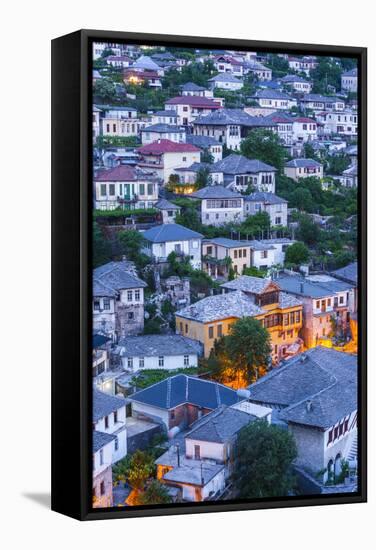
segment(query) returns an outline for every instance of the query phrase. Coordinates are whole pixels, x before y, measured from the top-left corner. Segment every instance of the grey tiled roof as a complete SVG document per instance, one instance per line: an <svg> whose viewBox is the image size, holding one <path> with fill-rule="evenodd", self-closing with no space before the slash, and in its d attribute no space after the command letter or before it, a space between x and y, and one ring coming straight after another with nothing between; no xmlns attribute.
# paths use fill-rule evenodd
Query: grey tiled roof
<svg viewBox="0 0 376 550"><path fill-rule="evenodd" d="M304 83L308 83L308 81L301 77L297 75L287 75L282 78L281 77L281 82L284 83L297 82Z"/></svg>
<svg viewBox="0 0 376 550"><path fill-rule="evenodd" d="M242 81L238 78L235 77L231 74L225 73L219 74L209 79L209 82L225 82L240 83L241 85Z"/></svg>
<svg viewBox="0 0 376 550"><path fill-rule="evenodd" d="M175 110L171 109L172 110L163 110L157 111L154 113L152 113L156 116L161 116L177 118L177 114Z"/></svg>
<svg viewBox="0 0 376 550"><path fill-rule="evenodd" d="M222 294L207 297L178 311L177 316L205 323L232 317L239 318L249 316L251 317L261 315L266 312L256 305L252 299L243 292L239 291Z"/></svg>
<svg viewBox="0 0 376 550"><path fill-rule="evenodd" d="M205 239L203 242L212 244L220 246L227 248L234 248L243 247L243 248L247 246L251 247L251 244L245 241L229 239L230 238L220 237L216 237L218 238Z"/></svg>
<svg viewBox="0 0 376 550"><path fill-rule="evenodd" d="M222 108L224 109L219 109L207 115L202 115L196 118L193 125L212 125L221 126L234 124L249 127L269 127L275 125L269 121L265 121L263 117L259 117L251 116L241 109L236 109Z"/></svg>
<svg viewBox="0 0 376 550"><path fill-rule="evenodd" d="M202 199L212 199L233 198L243 198L243 196L239 193L231 190L221 185L210 185L196 191L191 194L191 197Z"/></svg>
<svg viewBox="0 0 376 550"><path fill-rule="evenodd" d="M97 452L98 451L106 445L116 439L115 435L94 430L93 433L93 453Z"/></svg>
<svg viewBox="0 0 376 550"><path fill-rule="evenodd" d="M344 100L337 98L339 97L331 96L325 96L318 94L305 94L301 100L299 101L308 102L316 102L331 103L335 101L342 101Z"/></svg>
<svg viewBox="0 0 376 550"><path fill-rule="evenodd" d="M199 233L178 224L174 224L163 224L149 229L143 233L143 237L147 240L151 242L158 243L172 241L179 241L195 239L201 239L202 235Z"/></svg>
<svg viewBox="0 0 376 550"><path fill-rule="evenodd" d="M353 68L355 69L351 69L343 73L342 72L342 76L353 76L353 77L357 76L357 68Z"/></svg>
<svg viewBox="0 0 376 550"><path fill-rule="evenodd" d="M108 297L112 297L116 296L119 290L134 288L142 288L148 285L134 274L134 266L126 261L121 261L117 262L113 261L102 266L98 267L93 270L93 296L98 297L103 296Z"/></svg>
<svg viewBox="0 0 376 550"><path fill-rule="evenodd" d="M192 82L188 82L182 85L181 86L181 90L184 91L205 91L206 89L205 87L201 86L198 85Z"/></svg>
<svg viewBox="0 0 376 550"><path fill-rule="evenodd" d="M141 132L162 133L185 133L185 129L175 125L164 124L162 123L157 123L159 124L155 124L148 126L147 126L141 129Z"/></svg>
<svg viewBox="0 0 376 550"><path fill-rule="evenodd" d="M166 199L161 199L155 204L155 208L162 210L180 210L180 207L172 203Z"/></svg>
<svg viewBox="0 0 376 550"><path fill-rule="evenodd" d="M223 464L214 464L206 462L202 462L193 460L185 460L182 466L173 468L163 476L164 479L178 483L186 483L199 486L204 486L224 468Z"/></svg>
<svg viewBox="0 0 376 550"><path fill-rule="evenodd" d="M275 369L248 388L250 392L250 401L257 403L264 403L286 407L281 414L281 418L287 421L323 428L329 427L342 418L356 409L357 405L357 392L356 388L357 376L357 357L355 356L324 347L315 347L289 360L282 366Z"/></svg>
<svg viewBox="0 0 376 550"><path fill-rule="evenodd" d="M225 158L210 165L210 172L214 173L216 172L233 175L240 174L249 174L247 173L255 174L261 172L275 172L276 170L274 167L256 159L248 159L242 155L234 154L230 154Z"/></svg>
<svg viewBox="0 0 376 550"><path fill-rule="evenodd" d="M120 340L117 347L121 356L126 357L139 356L143 357L160 356L170 356L188 354L202 354L202 343L180 335L172 334L174 335L155 335L133 336L126 337Z"/></svg>
<svg viewBox="0 0 376 550"><path fill-rule="evenodd" d="M288 100L292 100L292 98L287 94L286 93L271 89L263 89L257 91L254 96L257 99L277 99Z"/></svg>
<svg viewBox="0 0 376 550"><path fill-rule="evenodd" d="M299 159L293 159L289 161L284 165L287 167L318 167L322 166L322 164L313 159L301 158L297 158Z"/></svg>
<svg viewBox="0 0 376 550"><path fill-rule="evenodd" d="M248 195L245 195L244 198L245 201L254 202L262 202L270 204L287 204L286 200L272 193L262 192L255 192Z"/></svg>
<svg viewBox="0 0 376 550"><path fill-rule="evenodd" d="M346 281L348 281L351 283L357 284L358 276L358 262L353 262L342 268L340 268L332 272L332 275Z"/></svg>
<svg viewBox="0 0 376 550"><path fill-rule="evenodd" d="M239 398L236 391L228 387L218 383L201 379L183 374L179 374L168 378L145 389L135 393L128 398L135 401L164 409L173 409L182 404L189 403L203 408L212 409L216 409L222 404L229 406L239 402Z"/></svg>
<svg viewBox="0 0 376 550"><path fill-rule="evenodd" d="M107 394L97 389L93 389L93 421L96 422L102 418L119 409L125 406L126 403L124 399Z"/></svg>
<svg viewBox="0 0 376 550"><path fill-rule="evenodd" d="M220 285L224 288L232 290L240 290L257 294L263 293L272 282L271 279L255 277L253 276L243 275L233 280L227 282Z"/></svg>
<svg viewBox="0 0 376 550"><path fill-rule="evenodd" d="M221 406L221 407L200 419L193 424L190 431L186 434L186 439L191 439L219 443L224 443L230 440L245 426L256 419L256 417L245 412L234 408Z"/></svg>
<svg viewBox="0 0 376 550"><path fill-rule="evenodd" d="M221 146L222 148L222 144L215 139L214 137L208 136L202 136L190 134L189 133L186 137L187 144L188 143L190 143L200 148L207 148L212 145L217 146Z"/></svg>
<svg viewBox="0 0 376 550"><path fill-rule="evenodd" d="M338 292L349 290L352 287L348 284L340 281L333 280L319 281L313 281L300 276L294 276L282 275L274 281L286 292L305 297L316 298L320 298L329 297Z"/></svg>

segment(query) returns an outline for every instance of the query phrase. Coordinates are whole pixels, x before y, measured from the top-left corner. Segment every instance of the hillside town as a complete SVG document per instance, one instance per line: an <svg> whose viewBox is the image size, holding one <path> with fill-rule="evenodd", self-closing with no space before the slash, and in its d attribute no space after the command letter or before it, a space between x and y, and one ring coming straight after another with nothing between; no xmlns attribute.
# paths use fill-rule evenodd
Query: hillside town
<svg viewBox="0 0 376 550"><path fill-rule="evenodd" d="M141 46L133 44L93 43L93 244L92 365L93 387L93 504L95 508L247 499L356 492L358 459L357 434L357 313L358 309L357 218L358 191L357 110L357 65L355 59L240 51Z"/></svg>

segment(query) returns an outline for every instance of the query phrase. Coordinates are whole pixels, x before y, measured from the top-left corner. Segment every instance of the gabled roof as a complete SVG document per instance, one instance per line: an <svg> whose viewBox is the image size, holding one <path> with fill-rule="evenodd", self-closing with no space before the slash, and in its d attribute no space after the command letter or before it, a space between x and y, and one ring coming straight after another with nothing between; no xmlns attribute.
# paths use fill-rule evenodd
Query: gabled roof
<svg viewBox="0 0 376 550"><path fill-rule="evenodd" d="M161 155L165 153L188 152L199 152L200 150L192 144L188 143L177 143L167 139L161 139L154 142L143 146L138 148L138 152L142 154Z"/></svg>
<svg viewBox="0 0 376 550"><path fill-rule="evenodd" d="M357 285L358 277L358 262L353 262L342 268L340 268L332 272L332 275L342 280L347 281L356 285Z"/></svg>
<svg viewBox="0 0 376 550"><path fill-rule="evenodd" d="M326 96L319 94L305 94L300 100L300 101L307 102L318 102L329 103L336 102L340 101L344 103L344 100L339 98L335 96Z"/></svg>
<svg viewBox="0 0 376 550"><path fill-rule="evenodd" d="M108 182L122 181L135 181L138 179L137 170L132 167L124 165L120 165L110 169L103 170L99 171L93 180L103 182L110 181Z"/></svg>
<svg viewBox="0 0 376 550"><path fill-rule="evenodd" d="M221 185L210 185L198 190L194 192L190 195L191 197L201 199L201 200L206 199L239 198L243 198L243 196L239 193L231 190Z"/></svg>
<svg viewBox="0 0 376 550"><path fill-rule="evenodd" d="M179 127L181 126L159 123L148 126L143 127L140 132L145 132L166 133L184 133L186 132L185 128Z"/></svg>
<svg viewBox="0 0 376 550"><path fill-rule="evenodd" d="M149 335L129 336L120 340L117 346L118 353L122 357L129 357L138 356L143 357L166 356L171 356L189 354L198 355L202 355L202 346L200 342L177 334L167 335L158 334L156 335Z"/></svg>
<svg viewBox="0 0 376 550"><path fill-rule="evenodd" d="M216 409L222 404L229 406L238 402L239 398L236 391L228 387L218 383L201 379L183 374L179 374L168 378L145 389L135 393L128 398L132 401L135 401L167 410L175 408L180 405L187 403L200 407L208 409Z"/></svg>
<svg viewBox="0 0 376 550"><path fill-rule="evenodd" d="M130 263L125 261L121 261L117 262L113 261L98 267L93 270L93 297L115 297L121 289L142 288L147 286L147 284L136 276L135 272L130 267Z"/></svg>
<svg viewBox="0 0 376 550"><path fill-rule="evenodd" d="M182 91L193 91L191 92L197 91L197 92L206 90L206 88L202 86L200 86L192 82L188 82L180 86Z"/></svg>
<svg viewBox="0 0 376 550"><path fill-rule="evenodd" d="M262 202L268 204L287 204L288 201L272 193L262 192L257 191L257 192L252 193L244 196L244 200L248 202Z"/></svg>
<svg viewBox="0 0 376 550"><path fill-rule="evenodd" d="M198 440L206 442L221 443L230 442L238 433L241 429L257 418L257 417L240 410L230 407L222 406L198 420L191 426L191 430L186 434L186 439Z"/></svg>
<svg viewBox="0 0 376 550"><path fill-rule="evenodd" d="M251 402L272 404L287 407L281 414L281 418L287 421L322 428L328 428L339 420L357 409L357 356L318 346L288 360L284 365L273 370L254 384L249 387Z"/></svg>
<svg viewBox="0 0 376 550"><path fill-rule="evenodd" d="M100 348L98 347L102 346L108 342L112 339L108 337L98 333L94 333L92 337L92 345L93 349Z"/></svg>
<svg viewBox="0 0 376 550"><path fill-rule="evenodd" d="M97 452L106 445L110 443L116 439L116 436L112 434L107 433L94 430L93 433L93 453Z"/></svg>
<svg viewBox="0 0 376 550"><path fill-rule="evenodd" d="M342 73L343 78L344 77L357 77L357 72L358 74L357 68L354 68L349 70Z"/></svg>
<svg viewBox="0 0 376 550"><path fill-rule="evenodd" d="M269 127L275 125L269 120L265 121L263 117L251 116L241 109L233 109L223 108L206 115L202 115L196 118L193 125L205 125L224 126L233 124L240 125L247 127Z"/></svg>
<svg viewBox="0 0 376 550"><path fill-rule="evenodd" d="M246 292L250 292L256 294L260 294L266 291L270 285L274 286L278 289L280 289L279 285L270 279L266 278L261 278L247 275L243 275L235 279L222 284L221 287L232 290L240 290Z"/></svg>
<svg viewBox="0 0 376 550"><path fill-rule="evenodd" d="M296 75L289 75L291 74L287 75L282 78L281 77L281 82L284 83L297 82L304 83L308 84L309 82L305 79L300 76Z"/></svg>
<svg viewBox="0 0 376 550"><path fill-rule="evenodd" d="M257 91L254 96L257 99L272 99L293 100L293 98L287 94L286 93L271 89L263 89Z"/></svg>
<svg viewBox="0 0 376 550"><path fill-rule="evenodd" d="M153 113L153 116L170 117L177 118L178 115L177 115L176 111L172 109L167 109L169 110L163 110L157 111Z"/></svg>
<svg viewBox="0 0 376 550"><path fill-rule="evenodd" d="M208 80L210 82L225 82L242 84L242 81L231 74L227 73L221 73L213 77Z"/></svg>
<svg viewBox="0 0 376 550"><path fill-rule="evenodd" d="M193 107L199 108L216 109L220 109L221 105L217 102L210 98L198 96L177 96L166 101L165 104L168 105L189 105Z"/></svg>
<svg viewBox="0 0 376 550"><path fill-rule="evenodd" d="M210 165L210 172L215 173L221 173L234 175L241 174L245 174L249 173L254 174L261 172L275 172L276 168L261 161L256 159L249 159L245 156L233 153L225 157L225 158Z"/></svg>
<svg viewBox="0 0 376 550"><path fill-rule="evenodd" d="M187 143L190 143L202 149L203 148L207 148L211 146L218 146L223 147L223 144L216 140L214 137L210 136L204 136L191 134L187 134L186 139Z"/></svg>
<svg viewBox="0 0 376 550"><path fill-rule="evenodd" d="M161 67L154 61L148 56L140 56L132 66L132 68L140 68L146 70L153 71L157 71L161 69Z"/></svg>
<svg viewBox="0 0 376 550"><path fill-rule="evenodd" d="M159 243L171 241L181 241L195 239L201 239L203 236L199 233L183 226L179 224L168 223L153 227L149 229L143 233L143 237L147 240L154 243Z"/></svg>
<svg viewBox="0 0 376 550"><path fill-rule="evenodd" d="M93 391L93 421L96 422L101 419L126 405L125 399L113 396L94 388Z"/></svg>
<svg viewBox="0 0 376 550"><path fill-rule="evenodd" d="M333 280L319 280L317 281L308 279L301 276L296 276L282 275L275 280L278 284L285 292L304 297L314 298L324 298L333 296L337 292L342 292L350 289L352 287L348 284L340 281Z"/></svg>
<svg viewBox="0 0 376 550"><path fill-rule="evenodd" d="M251 248L251 243L247 243L246 241L236 240L231 239L223 237L215 237L217 238L205 239L202 243L208 244L212 244L224 247L225 248L237 248L241 247L243 248L247 247Z"/></svg>
<svg viewBox="0 0 376 550"><path fill-rule="evenodd" d="M176 210L176 211L180 210L180 207L172 203L166 199L161 199L153 206L156 208L162 210Z"/></svg>
<svg viewBox="0 0 376 550"><path fill-rule="evenodd" d="M232 318L240 318L248 316L251 317L261 315L266 312L254 303L252 299L243 292L239 291L224 294L220 294L204 298L176 312L177 316L189 319L203 323L207 323L218 320Z"/></svg>
<svg viewBox="0 0 376 550"><path fill-rule="evenodd" d="M296 158L298 159L293 159L289 161L284 165L287 167L291 167L298 168L303 167L301 168L308 167L306 168L313 167L320 167L323 165L322 164L313 159L301 158Z"/></svg>

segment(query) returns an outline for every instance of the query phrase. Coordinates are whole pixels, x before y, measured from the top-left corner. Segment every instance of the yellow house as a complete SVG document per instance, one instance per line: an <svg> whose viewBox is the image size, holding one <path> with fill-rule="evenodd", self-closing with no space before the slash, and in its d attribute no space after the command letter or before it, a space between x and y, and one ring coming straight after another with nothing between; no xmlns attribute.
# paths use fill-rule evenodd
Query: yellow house
<svg viewBox="0 0 376 550"><path fill-rule="evenodd" d="M208 357L216 339L229 334L231 325L239 319L248 316L259 320L268 331L271 338L273 364L278 362L282 359L293 355L300 351L302 346L302 341L299 336L299 332L302 327L302 303L293 296L281 291L279 286L272 280L248 276L241 276L235 280L222 284L225 293L205 298L181 310L176 313L176 329L177 333L199 341L203 343L205 357Z"/></svg>
<svg viewBox="0 0 376 550"><path fill-rule="evenodd" d="M242 274L243 270L251 266L251 245L244 242L233 240L226 238L214 238L202 242L203 269L213 278L223 277L227 277L230 267L232 267L236 275Z"/></svg>

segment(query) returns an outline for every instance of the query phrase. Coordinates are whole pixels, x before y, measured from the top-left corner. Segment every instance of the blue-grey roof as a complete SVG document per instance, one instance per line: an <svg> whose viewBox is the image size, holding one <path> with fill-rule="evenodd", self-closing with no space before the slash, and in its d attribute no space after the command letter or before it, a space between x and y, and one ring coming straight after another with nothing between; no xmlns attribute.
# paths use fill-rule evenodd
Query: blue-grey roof
<svg viewBox="0 0 376 550"><path fill-rule="evenodd" d="M189 354L194 355L202 355L202 343L180 335L173 334L171 335L153 335L131 336L126 337L120 340L117 347L118 353L123 357L132 357L137 356L142 357L169 356Z"/></svg>
<svg viewBox="0 0 376 550"><path fill-rule="evenodd" d="M357 262L353 262L342 268L340 268L332 272L332 275L340 279L348 282L357 285L358 279L358 262L356 261Z"/></svg>
<svg viewBox="0 0 376 550"><path fill-rule="evenodd" d="M196 239L202 239L202 234L187 228L178 224L163 224L149 229L143 233L143 237L147 240L154 243L158 243L172 241L178 241Z"/></svg>
<svg viewBox="0 0 376 550"><path fill-rule="evenodd" d="M308 279L300 276L294 276L282 275L275 280L284 291L295 295L313 298L320 298L329 297L338 292L349 290L352 286L347 283L336 280L314 281Z"/></svg>
<svg viewBox="0 0 376 550"><path fill-rule="evenodd" d="M176 210L176 211L180 210L180 207L172 203L166 199L161 199L153 206L156 208L162 210Z"/></svg>
<svg viewBox="0 0 376 550"><path fill-rule="evenodd" d="M301 158L296 158L298 159L293 159L289 161L284 165L287 167L296 167L294 168L303 167L320 167L323 165L322 164L313 159Z"/></svg>
<svg viewBox="0 0 376 550"><path fill-rule="evenodd" d="M243 198L243 196L239 193L231 190L221 185L210 185L192 193L190 196L194 198L203 199L212 199L233 198Z"/></svg>
<svg viewBox="0 0 376 550"><path fill-rule="evenodd" d="M185 133L186 130L184 128L174 125L165 124L161 123L157 123L159 124L155 124L142 128L141 132L162 133Z"/></svg>
<svg viewBox="0 0 376 550"><path fill-rule="evenodd" d="M286 200L272 193L262 192L258 191L244 196L244 200L246 201L253 202L261 202L271 204L287 204Z"/></svg>
<svg viewBox="0 0 376 550"><path fill-rule="evenodd" d="M283 365L273 370L254 384L249 387L251 402L286 407L279 417L287 421L326 429L357 408L357 360L356 356L319 346L311 349L290 359Z"/></svg>
<svg viewBox="0 0 376 550"><path fill-rule="evenodd" d="M172 110L161 110L157 111L154 113L153 114L157 116L163 116L177 118L177 114L175 110L171 109Z"/></svg>
<svg viewBox="0 0 376 550"><path fill-rule="evenodd" d="M288 100L292 100L293 98L287 94L278 90L268 89L257 90L254 96L257 99L277 99Z"/></svg>
<svg viewBox="0 0 376 550"><path fill-rule="evenodd" d="M214 173L217 172L221 172L225 174L235 175L244 174L256 174L260 172L275 172L276 168L261 161L256 159L250 159L242 155L232 153L221 160L210 165L210 172Z"/></svg>
<svg viewBox="0 0 376 550"><path fill-rule="evenodd" d="M237 248L239 247L252 246L249 244L245 241L237 240L233 240L228 238L222 237L218 237L216 238L206 239L202 242L210 243L228 248Z"/></svg>
<svg viewBox="0 0 376 550"><path fill-rule="evenodd" d="M221 73L209 79L209 82L226 82L242 84L242 81L238 78L234 77L232 74L226 73Z"/></svg>
<svg viewBox="0 0 376 550"><path fill-rule="evenodd" d="M145 389L131 395L128 399L164 409L173 409L182 404L189 403L199 407L210 409L217 409L222 404L229 406L238 402L239 398L236 391L219 383L200 379L182 374L168 378Z"/></svg>
<svg viewBox="0 0 376 550"><path fill-rule="evenodd" d="M130 272L130 263L126 261L121 261L117 262L113 261L102 266L98 267L93 270L93 296L98 297L115 297L121 289L142 288L147 286L147 284L136 276L134 272Z"/></svg>
<svg viewBox="0 0 376 550"><path fill-rule="evenodd" d="M207 148L213 145L216 146L220 146L224 145L217 141L214 137L209 136L205 136L189 134L186 137L186 142L194 145L200 148Z"/></svg>
<svg viewBox="0 0 376 550"><path fill-rule="evenodd" d="M300 100L300 101L307 102L316 102L331 103L335 101L340 101L344 102L344 100L339 98L335 96L326 96L319 94L305 94Z"/></svg>
<svg viewBox="0 0 376 550"><path fill-rule="evenodd" d="M181 86L181 90L184 91L205 91L206 89L205 87L201 86L198 85L192 82L188 82L182 85Z"/></svg>
<svg viewBox="0 0 376 550"><path fill-rule="evenodd" d="M198 420L191 426L191 430L186 434L186 439L196 440L217 443L223 443L230 442L238 433L241 429L257 418L245 412L231 407L222 406Z"/></svg>
<svg viewBox="0 0 376 550"><path fill-rule="evenodd" d="M92 339L92 345L93 349L100 348L98 347L102 346L108 342L112 339L108 337L98 333L94 333Z"/></svg>
<svg viewBox="0 0 376 550"><path fill-rule="evenodd" d="M262 81L258 82L258 86L261 88L274 89L278 90L282 88L281 83L275 80L270 80L272 81Z"/></svg>
<svg viewBox="0 0 376 550"><path fill-rule="evenodd" d="M110 443L117 438L116 437L115 435L94 430L93 433L93 453L97 452L98 451L106 445Z"/></svg>
<svg viewBox="0 0 376 550"><path fill-rule="evenodd" d="M289 75L291 74L284 76L281 80L282 83L298 82L303 83L307 83L309 82L305 79L297 75Z"/></svg>
<svg viewBox="0 0 376 550"><path fill-rule="evenodd" d="M222 126L234 124L249 127L269 127L274 125L269 120L265 122L264 117L251 116L241 109L234 109L224 108L222 109L218 109L206 115L202 115L196 118L193 124L196 125L207 125Z"/></svg>
<svg viewBox="0 0 376 550"><path fill-rule="evenodd" d="M342 73L342 76L349 76L356 77L357 75L357 68L352 68L354 69L351 69Z"/></svg>
<svg viewBox="0 0 376 550"><path fill-rule="evenodd" d="M128 106L110 105L97 105L97 108L102 111L109 111L107 110L116 111L137 111L137 109L133 107Z"/></svg>
<svg viewBox="0 0 376 550"><path fill-rule="evenodd" d="M113 396L94 388L93 391L93 421L96 422L102 418L123 407L125 407L125 399Z"/></svg>

